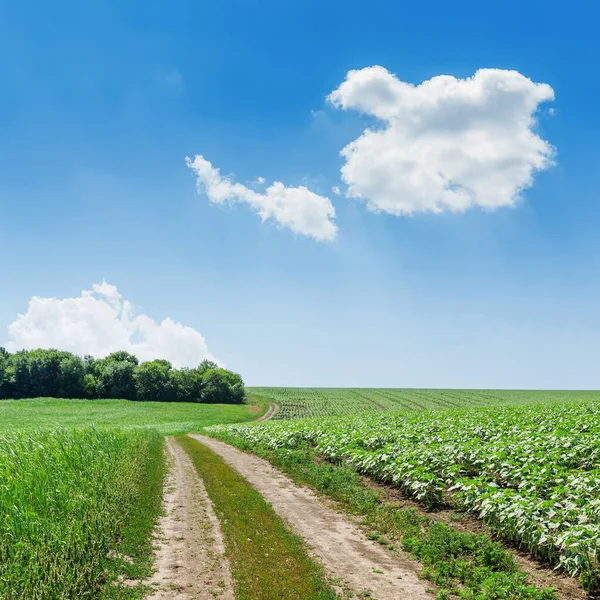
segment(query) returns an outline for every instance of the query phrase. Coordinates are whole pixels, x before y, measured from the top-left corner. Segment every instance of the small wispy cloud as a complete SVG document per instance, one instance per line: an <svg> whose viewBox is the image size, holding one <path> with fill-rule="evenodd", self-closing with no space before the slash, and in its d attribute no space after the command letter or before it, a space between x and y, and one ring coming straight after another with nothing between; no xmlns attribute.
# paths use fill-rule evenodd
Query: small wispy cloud
<svg viewBox="0 0 600 600"><path fill-rule="evenodd" d="M194 159L186 158L187 165L196 173L197 189L200 194L205 194L212 203L220 204L227 203L245 203L252 207L263 221L272 220L298 234L310 237L320 241L332 241L336 237L338 228L334 222L335 210L329 198L314 193L304 186L291 187L277 181L268 186L263 192L258 192L227 177L221 175L219 170L201 155L197 155ZM265 179L261 177L256 180L264 184Z"/></svg>

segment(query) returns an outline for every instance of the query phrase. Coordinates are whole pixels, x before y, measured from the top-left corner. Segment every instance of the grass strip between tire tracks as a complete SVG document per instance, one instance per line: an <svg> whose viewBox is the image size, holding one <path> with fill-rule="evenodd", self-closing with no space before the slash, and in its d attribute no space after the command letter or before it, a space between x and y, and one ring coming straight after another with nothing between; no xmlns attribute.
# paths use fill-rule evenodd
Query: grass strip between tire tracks
<svg viewBox="0 0 600 600"><path fill-rule="evenodd" d="M205 486L221 524L233 577L236 583L236 600L333 600L337 597L326 581L322 568L309 557L300 538L289 531L260 493L253 488L248 481L211 450L199 442L186 436L176 436L176 440L189 455Z"/></svg>
<svg viewBox="0 0 600 600"><path fill-rule="evenodd" d="M307 485L339 502L349 513L362 516L362 524L370 529L369 537L393 550L399 545L423 564L423 576L438 587L437 599L442 600L453 598L473 600L556 600L557 596L553 590L537 588L529 583L526 573L521 571L513 557L502 545L483 534L463 533L445 524L436 523L412 509L401 508L382 501L380 493L366 486L355 471L349 468L320 462L312 449L307 447L296 449L271 449L251 447L235 436L228 435L224 429L210 434L245 451L250 451L267 460L291 477L296 483Z"/></svg>

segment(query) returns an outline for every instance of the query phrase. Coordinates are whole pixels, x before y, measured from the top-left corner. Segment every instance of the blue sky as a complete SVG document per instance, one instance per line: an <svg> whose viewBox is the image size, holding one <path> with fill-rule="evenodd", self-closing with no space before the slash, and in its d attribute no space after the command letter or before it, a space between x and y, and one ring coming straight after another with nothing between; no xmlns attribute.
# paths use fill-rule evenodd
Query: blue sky
<svg viewBox="0 0 600 600"><path fill-rule="evenodd" d="M20 344L6 328L27 310L31 297L71 299L105 279L142 313L159 323L167 317L201 332L211 353L254 385L600 388L598 362L600 237L596 234L600 215L598 79L594 77L600 57L595 27L600 10L590 2L418 3L331 1L116 2L0 2L0 234L4 258L0 263L0 342ZM336 109L326 98L344 82L349 71L380 65L403 82L417 84L443 74L462 80L485 68L514 71L553 90L555 99L540 104L534 133L556 149L553 166L540 170L515 205L486 209L476 204L461 212L446 210L399 215L368 210L368 200L344 196L350 185L340 179L341 150L376 120L355 110ZM318 241L268 219L263 223L248 203L216 204L196 192L194 175L184 160L199 154L250 189L258 177L306 188L333 203L338 234L333 241ZM485 122L501 134L503 125L492 112ZM54 333L38 339L53 341L61 321L55 319Z"/></svg>

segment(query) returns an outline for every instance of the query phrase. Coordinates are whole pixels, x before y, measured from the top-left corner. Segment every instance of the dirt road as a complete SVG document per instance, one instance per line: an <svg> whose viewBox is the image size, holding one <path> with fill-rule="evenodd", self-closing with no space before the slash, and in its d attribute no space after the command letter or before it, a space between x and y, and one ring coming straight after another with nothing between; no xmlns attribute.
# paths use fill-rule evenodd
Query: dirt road
<svg viewBox="0 0 600 600"><path fill-rule="evenodd" d="M216 597L222 600L234 600L233 585L228 562L224 555L224 546L218 520L213 510L205 489L188 456L178 444L167 437L166 447L171 463L170 472L165 486L164 501L165 516L160 519L156 543L159 547L155 561L156 573L147 583L156 589L148 598L152 600L212 600Z"/></svg>
<svg viewBox="0 0 600 600"><path fill-rule="evenodd" d="M267 462L253 455L244 453L224 443L202 435L190 434L222 457L254 486L273 507L276 512L289 523L291 529L305 540L309 549L324 567L328 575L335 581L339 581L338 587L357 595L368 591L375 600L409 600L432 599L415 573L418 564L401 555L393 554L376 543L367 539L362 531L347 518L329 507L309 489L296 486L290 479L275 469Z"/></svg>
<svg viewBox="0 0 600 600"><path fill-rule="evenodd" d="M279 405L274 403L269 403L269 407L265 414L254 420L257 422L273 419L277 415L279 411Z"/></svg>

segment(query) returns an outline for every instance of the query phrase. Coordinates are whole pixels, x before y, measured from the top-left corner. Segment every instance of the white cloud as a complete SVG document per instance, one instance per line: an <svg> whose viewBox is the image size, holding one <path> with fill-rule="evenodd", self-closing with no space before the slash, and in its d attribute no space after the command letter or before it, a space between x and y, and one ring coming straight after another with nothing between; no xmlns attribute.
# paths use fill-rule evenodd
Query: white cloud
<svg viewBox="0 0 600 600"><path fill-rule="evenodd" d="M275 182L266 188L265 192L257 192L220 174L219 169L214 167L203 156L197 155L194 159L186 158L187 165L196 173L198 193L205 193L211 202L217 204L242 202L250 205L263 220L272 219L281 225L289 228L296 233L314 238L321 241L331 241L337 236L337 227L333 221L335 210L329 198L317 195L304 186L294 187L286 187L282 182Z"/></svg>
<svg viewBox="0 0 600 600"><path fill-rule="evenodd" d="M336 195L341 195L341 191L339 187L337 186L333 186L332 189L332 193L334 193Z"/></svg>
<svg viewBox="0 0 600 600"><path fill-rule="evenodd" d="M136 314L133 305L122 297L115 286L103 282L92 286L92 290L83 290L80 297L63 299L33 297L29 302L27 313L18 315L15 321L8 326L9 340L7 347L11 352L20 349L53 348L65 350L81 355L89 354L101 358L114 351L125 350L134 354L142 361L160 358L170 360L175 367L195 366L204 359L214 360L207 347L204 337L196 330L167 318L158 323L144 314Z"/></svg>
<svg viewBox="0 0 600 600"><path fill-rule="evenodd" d="M402 81L379 65L348 72L346 79L328 98L335 107L354 110L376 117L383 125L378 129L367 128L360 137L346 146L341 152L346 161L342 168L342 179L348 185L347 196L366 200L369 208L398 215L422 212L462 211L473 206L489 209L513 205L519 198L522 191L532 185L535 172L551 166L555 149L533 132L538 105L555 97L550 85L534 82L515 71L483 68L466 80L444 75L435 77L416 86Z"/></svg>

